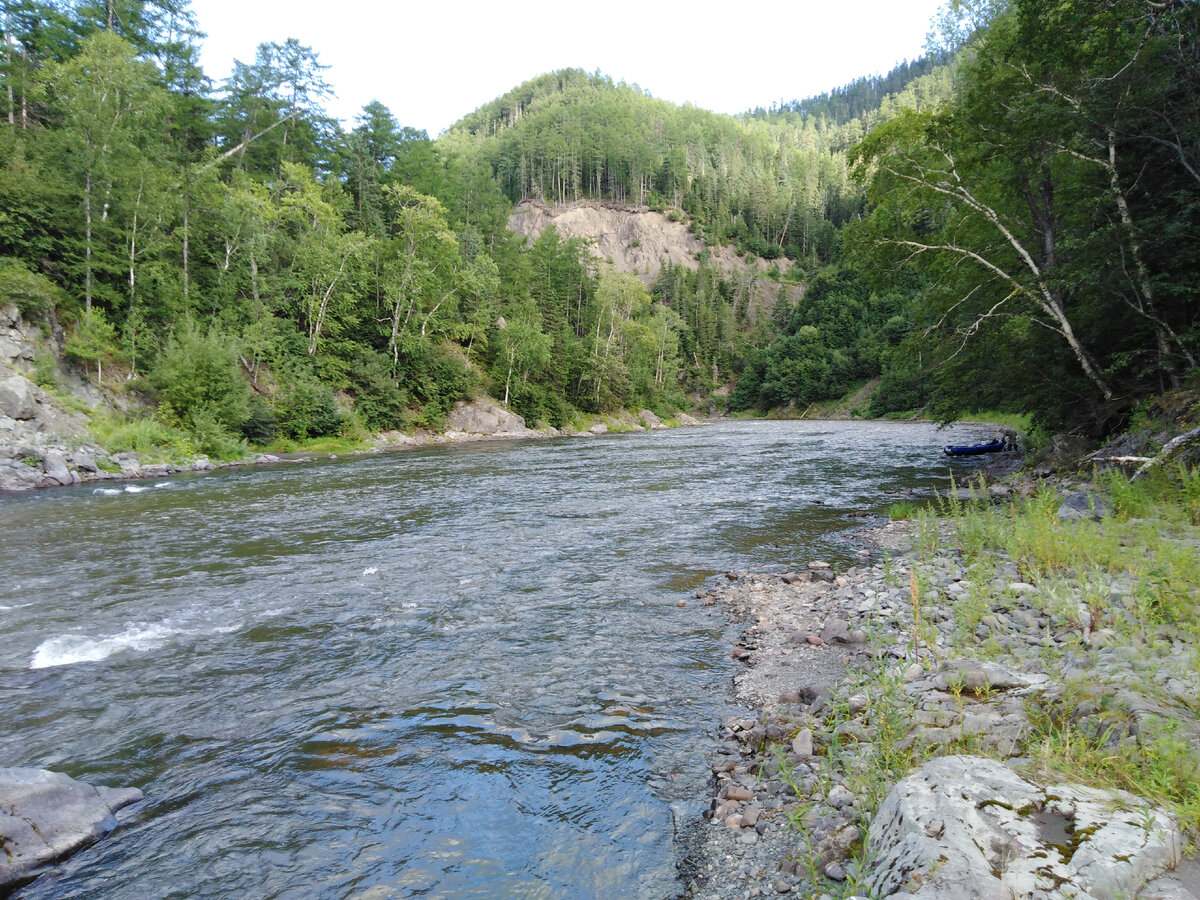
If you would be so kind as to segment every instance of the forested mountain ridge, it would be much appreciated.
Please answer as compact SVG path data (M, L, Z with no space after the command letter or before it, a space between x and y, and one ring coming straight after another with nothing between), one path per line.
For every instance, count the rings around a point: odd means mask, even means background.
M880 115L887 117L889 103L893 103L909 89L910 84L931 75L938 77L933 80L914 86L913 94L920 98L935 90L944 98L944 89L939 91L934 85L950 74L948 66L953 60L952 54L938 52L925 55L913 61L905 60L886 74L860 77L847 84L814 97L774 103L768 108L759 107L747 112L747 116L760 119L770 117L822 118L835 125L844 125L855 119L864 119L869 127L873 118Z
M685 214L696 234L711 244L727 244L767 259L783 257L821 263L831 260L836 229L863 211L863 189L850 180L845 153L872 126L907 108L928 109L950 97L953 77L949 66L928 67L929 74L880 79L879 84L903 86L900 92L883 94L865 118L854 117L835 123L824 115L782 114L734 117L655 99L638 87L580 70L562 70L533 78L456 123L438 142L490 169L496 182L514 204L531 198L553 206L590 199Z
M315 51L294 41L265 45L215 90L196 62L199 37L186 0L23 0L9 4L0 81L0 298L44 326L48 342L106 390L145 398L156 439L236 454L241 442L436 426L455 403L485 390L533 422L561 423L629 405L668 412L735 382L734 409L802 407L881 376L874 413L929 406L947 417L983 404L1038 414L1048 423L1113 428L1150 392L1184 382L1195 369L1198 329L1195 296L1197 76L1195 4L1117 0L1099 17L1081 0L1045 8L1024 0L954 6L965 15L980 11L950 63L911 78L916 68L770 113L730 117L656 100L638 87L574 69L539 76L481 107L434 142L373 102L346 131L323 111L329 88ZM525 239L505 227L518 202L613 205L690 229L697 258L636 274L594 257L585 238L542 228ZM857 118L841 120L887 84L903 85ZM739 272L752 272L764 290L751 300ZM739 253L738 273L717 263Z
M542 76L478 110L437 141L401 124L381 103L368 104L352 131L343 131L322 109L329 90L315 52L295 41L263 45L215 91L196 62L199 36L185 0L25 1L7 6L0 164L0 293L46 327L47 342L104 389L143 397L156 411L151 430L163 442L192 443L212 453L236 453L241 438L259 441L437 425L451 405L483 389L531 420L561 425L576 415L633 406L669 412L735 378L748 349L768 342L779 297L787 308L802 288L777 279L803 274L783 257L795 253L810 270L832 256L837 222L861 208L861 188L850 184L841 141L812 124L773 127L659 102L635 88L574 70ZM657 207L672 225L691 228L695 256L638 279L589 254L587 240L539 228L525 243L505 228L515 198L586 196L584 174L599 196L639 209ZM52 389L56 377L43 365L39 378Z

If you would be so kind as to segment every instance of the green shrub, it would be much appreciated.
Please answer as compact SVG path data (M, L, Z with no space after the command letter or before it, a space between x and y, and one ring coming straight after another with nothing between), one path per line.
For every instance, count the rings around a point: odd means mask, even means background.
M920 507L915 503L911 501L899 501L892 504L888 507L887 514L890 520L895 521L908 520L916 517L920 511Z
M426 339L413 337L402 341L397 374L400 387L421 407L422 425L435 426L456 403L470 398L476 383L475 376L464 360L455 353L433 345Z
M250 400L247 418L243 424L241 430L244 437L251 442L261 445L268 443L274 438L277 428L277 422L274 414L268 405L255 394Z
M59 389L57 360L51 351L39 346L35 353L33 379L39 386L47 390L54 391Z
M85 364L95 364L97 372L97 381L102 383L103 361L119 356L119 346L117 340L115 327L109 322L102 309L93 306L76 324L64 343L64 354L69 358Z
M60 291L51 280L42 275L29 271L21 261L9 258L0 259L0 306L10 303L14 303L23 317L27 319L39 318L54 309L60 296Z
M248 448L245 440L230 433L220 421L210 415L206 408L202 407L192 411L190 424L193 442L200 452L211 457L227 460L236 459L246 456Z
M311 379L297 378L273 397L274 411L278 433L286 437L303 440L312 437L328 436L338 433L343 421L330 388Z
M214 423L229 432L238 432L248 417L251 390L241 373L237 349L231 338L214 328L203 333L189 321L170 338L150 375L150 380L183 426L196 425L207 430Z
M99 415L92 423L92 431L98 442L111 453L134 452L143 457L164 457L189 456L195 452L191 436L184 430L152 418L118 419Z
M350 378L355 397L354 409L365 428L371 431L398 430L406 427L410 422L407 394L398 384L391 372L391 360L380 354L373 354L356 361L350 371Z

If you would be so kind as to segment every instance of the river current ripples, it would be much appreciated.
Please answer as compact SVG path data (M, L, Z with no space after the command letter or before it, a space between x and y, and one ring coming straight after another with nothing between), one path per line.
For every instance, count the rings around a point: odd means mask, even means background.
M18 892L18 898L360 897L665 897L677 895L678 833L699 818L718 721L728 710L730 626L719 609L676 603L722 569L785 569L818 557L849 562L848 512L885 509L896 491L947 484L941 445L981 437L980 430L911 424L735 421L701 428L574 439L458 445L344 460L260 467L141 483L108 482L0 499L0 764L51 768L99 784L141 787L147 799L126 813L119 829Z

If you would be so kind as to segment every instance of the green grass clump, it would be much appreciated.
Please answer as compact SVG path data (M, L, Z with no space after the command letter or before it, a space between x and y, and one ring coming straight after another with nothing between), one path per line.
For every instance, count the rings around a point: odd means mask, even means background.
M201 455L221 460L230 460L244 457L248 451L246 441L231 434L214 421L201 417L195 418L191 429L165 423L158 419L150 417L123 419L105 415L98 415L93 418L91 429L98 443L111 453L133 452L145 460L177 463L187 461Z
M101 415L92 420L92 431L98 442L111 453L132 452L147 458L174 459L191 454L194 449L190 434L182 429L165 424L153 418L122 419Z
M1200 770L1197 766L1193 741L1175 722L1157 718L1144 725L1136 738L1122 738L1118 722L1099 730L1080 727L1058 709L1035 709L1030 717L1032 729L1026 744L1036 768L1036 777L1046 781L1061 780L1126 791L1162 804L1171 812L1195 849L1196 834L1200 834Z
M888 518L893 521L901 521L916 518L920 511L920 506L916 503L912 501L898 501L888 506L887 512Z
M262 448L265 453L321 453L346 454L370 449L371 443L358 436L335 435L333 436L297 439L278 437Z

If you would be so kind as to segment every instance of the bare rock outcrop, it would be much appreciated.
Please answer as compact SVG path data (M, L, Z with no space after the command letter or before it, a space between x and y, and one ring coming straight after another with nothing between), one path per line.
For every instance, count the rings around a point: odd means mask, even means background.
M711 263L726 273L738 276L748 297L748 306L752 317L774 305L780 285L761 276L769 265L785 272L791 264L785 258L766 263L741 258L729 247L710 247L692 233L683 221L674 221L666 214L644 208L625 207L598 201L583 201L552 207L536 200L526 200L517 205L507 222L510 231L535 241L552 224L562 239L581 238L587 240L592 254L619 272L633 274L649 285L656 279L663 265L682 265L693 270L698 267L700 256L706 252ZM783 287L789 303L794 304L803 294L803 285L788 284Z
M990 900L1003 898L1105 900L1137 896L1143 886L1180 863L1184 843L1179 829L1166 811L1130 794L1075 785L1036 786L996 760L982 757L950 756L934 759L893 787L870 826L870 844L877 854L870 883L872 895L917 900Z
M661 212L623 208L598 202L581 202L553 208L539 202L526 200L518 205L509 218L509 230L534 240L552 224L562 239L583 238L590 240L593 253L601 259L610 260L617 271L635 274L657 273L662 263L696 268L698 255L706 249L705 243L691 233L683 222L671 220ZM718 251L714 256L728 268L738 262L736 255Z
M446 436L449 440L526 437L537 437L540 433L527 428L525 421L522 417L513 413L491 400L485 398L458 405L447 417Z

